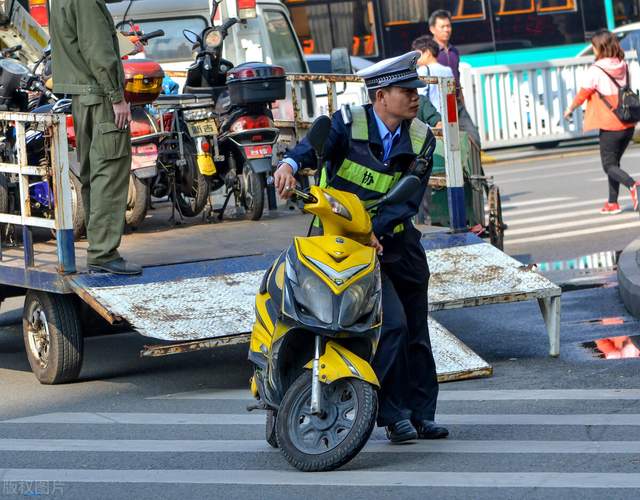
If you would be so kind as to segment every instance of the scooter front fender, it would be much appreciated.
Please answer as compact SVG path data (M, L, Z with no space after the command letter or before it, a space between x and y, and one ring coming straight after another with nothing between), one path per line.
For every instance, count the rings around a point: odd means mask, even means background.
M319 373L321 382L327 384L343 378L357 378L369 383L380 389L380 384L374 370L368 362L334 341L329 341L326 345L324 354L322 354L319 360ZM308 369L312 369L313 359L304 366Z

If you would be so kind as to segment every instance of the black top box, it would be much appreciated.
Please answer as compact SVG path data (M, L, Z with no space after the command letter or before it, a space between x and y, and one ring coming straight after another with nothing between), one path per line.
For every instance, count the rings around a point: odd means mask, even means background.
M227 75L227 83L229 90L230 100L233 105L241 105L259 103L267 103L286 98L286 81L284 68L259 62L243 63L229 71Z

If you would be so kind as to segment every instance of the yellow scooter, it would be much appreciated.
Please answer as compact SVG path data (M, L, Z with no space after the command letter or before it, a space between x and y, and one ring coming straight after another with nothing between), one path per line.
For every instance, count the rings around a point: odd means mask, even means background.
M264 276L256 300L256 319L251 335L249 359L256 366L250 387L259 403L253 408L267 410L266 439L271 446L280 448L288 462L302 471L325 471L338 468L353 459L370 438L377 415L377 392L379 382L371 365L377 347L382 321L380 269L375 250L369 246L372 230L371 218L356 194L312 185L309 194L295 189L294 194L304 203L304 210L320 218L324 232L323 236L295 237L292 245L281 254ZM376 206L404 201L422 186L417 176L409 175L402 178L387 195L377 202ZM319 117L307 135L320 159L330 126L328 117Z

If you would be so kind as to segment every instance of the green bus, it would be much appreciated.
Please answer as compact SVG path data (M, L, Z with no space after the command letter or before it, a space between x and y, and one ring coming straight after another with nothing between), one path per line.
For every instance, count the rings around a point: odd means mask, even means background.
M328 53L334 47L348 47L352 55L377 60L401 54L409 50L412 40L428 32L427 21L430 13L438 9L445 9L451 12L453 19L453 43L461 52L462 60L474 67L533 62L574 56L587 44L593 32L603 28L611 29L626 24L640 21L640 0L284 0L290 11L294 26L306 53Z

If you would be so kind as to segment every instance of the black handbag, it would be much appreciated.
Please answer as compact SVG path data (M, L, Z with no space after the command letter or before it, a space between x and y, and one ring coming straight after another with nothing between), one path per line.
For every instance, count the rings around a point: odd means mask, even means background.
M618 104L615 109L604 97L600 92L596 90L604 103L622 122L633 123L640 121L640 99L637 94L630 87L630 82L628 64L626 68L626 84L622 86L606 71L602 67L595 65L605 73L618 89Z

